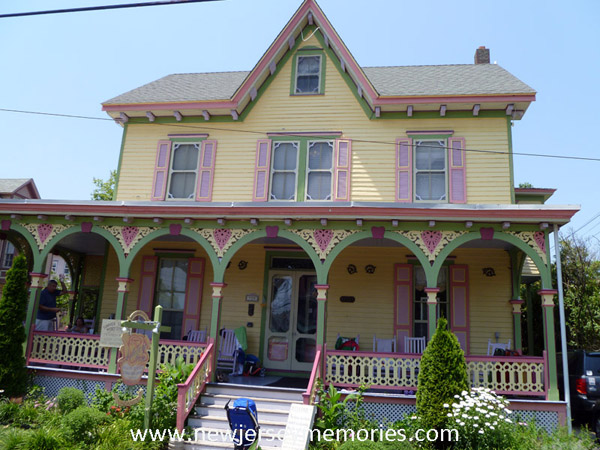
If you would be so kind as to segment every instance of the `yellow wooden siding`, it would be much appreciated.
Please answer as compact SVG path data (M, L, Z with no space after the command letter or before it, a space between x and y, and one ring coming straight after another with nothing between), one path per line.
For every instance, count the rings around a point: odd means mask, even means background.
M87 255L85 258L85 263L83 272L82 283L81 281L82 286L100 286L101 282L103 265L104 265L104 256L96 255Z
M214 202L251 201L257 138L266 138L266 132L289 131L344 131L344 137L353 139L351 199L355 201L380 201L391 202L395 200L395 139L406 136L406 130L454 130L454 136L464 137L468 148L491 151L508 151L506 119L500 118L369 120L331 60L326 58L326 86L324 95L308 96L289 96L292 73L292 58L290 58L243 122L202 122L169 126L158 124L129 124L127 133L118 187L117 200L150 200L157 143L171 133L209 133L211 139L218 140L213 197ZM469 203L510 203L510 172L508 155L468 152L467 157L467 190ZM320 45L314 36L303 45Z

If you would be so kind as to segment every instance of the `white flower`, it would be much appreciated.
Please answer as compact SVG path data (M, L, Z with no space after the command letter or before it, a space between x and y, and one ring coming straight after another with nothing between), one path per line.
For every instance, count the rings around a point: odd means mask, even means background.
M462 396L466 396L467 394L467 392L466 391L462 391L461 394Z
M477 432L480 434L484 434L484 430L482 429L481 429Z
M475 423L474 425L473 423L473 426L474 428L478 428L479 426L479 425Z
M453 417L453 414L452 413L448 413L447 416L448 417Z
M450 406L450 405L446 403L444 404L443 405L444 408L449 408Z
M492 430L496 429L493 427L495 426L493 426L488 427Z

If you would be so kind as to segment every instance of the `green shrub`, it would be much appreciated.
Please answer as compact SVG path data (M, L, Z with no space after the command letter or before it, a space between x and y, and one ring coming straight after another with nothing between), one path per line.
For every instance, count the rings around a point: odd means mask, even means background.
M59 429L53 428L38 428L27 433L23 450L61 450L65 449L64 441Z
M60 389L57 398L57 402L59 410L64 414L67 414L76 409L86 404L85 397L84 393L79 389L68 387Z
M459 395L464 391L469 391L469 384L464 354L455 335L448 330L446 319L440 317L436 331L424 352L421 359L416 398L417 413L424 428L441 428L447 421L447 410L443 408L444 404L452 403L455 395Z
M85 406L81 406L63 417L62 422L64 434L67 440L73 443L91 443L96 440L100 425L106 424L109 420L107 415L93 408Z
M8 424L14 421L18 417L19 411L19 405L15 403L7 401L0 401L0 425Z
M380 450L385 448L382 443L371 441L360 441L356 440L354 441L347 441L338 448L341 450Z
M12 267L7 273L6 280L0 301L0 355L2 355L2 364L0 364L0 388L4 390L4 394L9 397L20 397L26 393L28 381L28 374L23 353L23 344L26 338L24 325L28 298L27 286L28 278L28 269L26 259L22 254L14 259Z
M19 429L14 428L10 428L0 433L0 449L5 450L24 450L27 438L27 434L23 431Z

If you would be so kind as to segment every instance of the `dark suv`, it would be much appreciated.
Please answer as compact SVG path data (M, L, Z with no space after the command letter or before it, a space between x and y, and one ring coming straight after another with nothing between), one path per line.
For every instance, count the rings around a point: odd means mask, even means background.
M568 358L569 380L571 399L571 410L573 418L583 423L587 422L600 440L600 352L588 352L577 350L568 352ZM562 394L563 387L562 378L562 374L561 353L557 355L559 379L559 386Z

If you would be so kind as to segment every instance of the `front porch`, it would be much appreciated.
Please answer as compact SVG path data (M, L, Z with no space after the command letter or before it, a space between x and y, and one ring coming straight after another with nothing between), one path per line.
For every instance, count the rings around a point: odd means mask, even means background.
M548 228L538 223L499 223L489 217L479 223L450 221L351 220L339 218L310 220L276 218L248 219L135 218L135 207L128 207L128 214L89 211L94 217L52 216L23 217L15 214L2 220L3 235L27 254L31 265L32 284L26 327L28 334L26 352L29 366L45 370L76 368L99 374L117 374L118 349L100 347L98 335L103 318L124 319L135 310L149 311L159 303L167 310L164 322L173 330L161 340L161 362L172 362L179 354L195 365L194 378L182 388L182 411L189 411L205 384L214 378L222 329L244 328L247 342L246 353L257 355L270 376L310 376L306 402L314 401L314 380L318 378L344 389L369 384L374 395L411 399L416 389L420 355L406 353L406 339L432 336L439 316L446 317L465 351L472 385L490 388L517 401L558 402L554 333L553 294L549 264ZM34 326L39 294L48 276L46 261L50 252L63 255L72 268L74 282L69 305L70 321L79 315L95 323L94 334L36 331ZM522 356L520 274L526 257L537 268L541 280L543 305L540 317L545 333L544 352ZM519 356L488 356L488 343L509 343ZM360 348L354 353L334 349L339 336L356 338ZM377 339L395 340L394 352L377 352L372 343ZM206 332L206 342L190 342L186 339L190 330ZM489 213L465 208L470 218Z

